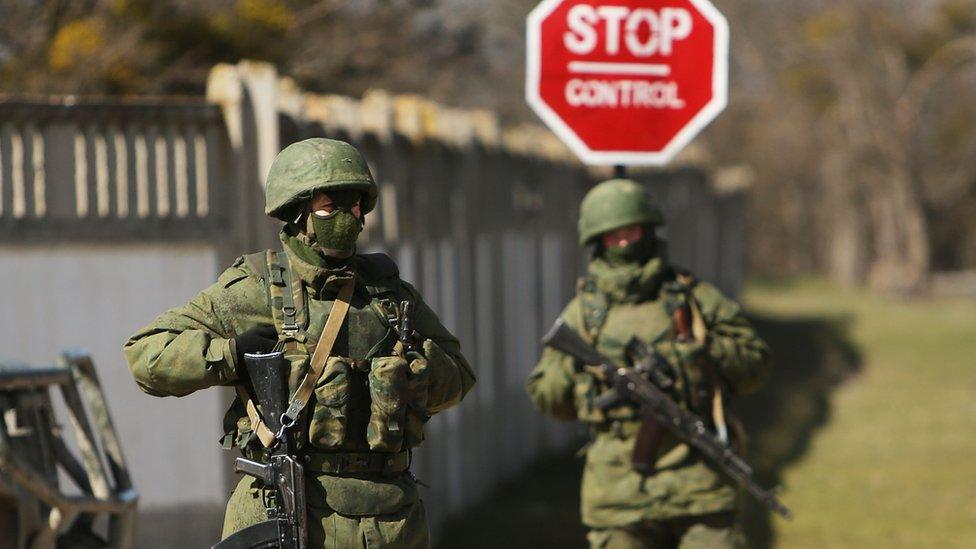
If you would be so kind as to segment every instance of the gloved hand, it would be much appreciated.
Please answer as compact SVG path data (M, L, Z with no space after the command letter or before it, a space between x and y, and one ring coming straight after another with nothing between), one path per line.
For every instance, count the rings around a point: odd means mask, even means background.
M234 346L237 370L239 376L246 371L244 357L245 353L268 353L273 351L278 341L277 329L273 326L267 325L252 328L238 335L234 339Z

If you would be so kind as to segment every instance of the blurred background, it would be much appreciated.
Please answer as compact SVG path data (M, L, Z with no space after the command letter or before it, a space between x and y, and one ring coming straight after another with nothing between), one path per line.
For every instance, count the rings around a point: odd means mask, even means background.
M114 0L0 1L0 280L5 291L0 317L0 356L46 365L66 346L89 347L102 377L141 500L139 547L204 546L216 538L232 473L216 441L229 394L211 390L179 400L153 399L136 391L120 354L122 341L159 312L188 300L238 255L275 244L275 225L261 216L263 177L276 151L294 140L319 134L350 140L362 149L382 186L380 209L367 219L367 248L388 251L457 335L477 371L480 383L460 408L435 418L415 470L426 483L435 541L442 547L582 547L577 509L581 430L539 417L521 388L539 353L538 338L571 295L583 261L575 245L575 218L581 194L608 172L583 168L537 120L524 103L524 21L535 0L177 1ZM737 403L753 438L749 456L766 484L782 483L796 520L780 522L747 502L742 516L752 547L968 547L976 543L976 367L976 0L715 0L733 29L730 107L668 169L632 171L664 206L674 260L742 300L776 354L776 370L766 389Z

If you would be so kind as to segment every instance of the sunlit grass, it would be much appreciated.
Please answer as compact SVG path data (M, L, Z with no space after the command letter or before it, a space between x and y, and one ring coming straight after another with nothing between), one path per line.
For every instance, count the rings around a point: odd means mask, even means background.
M847 318L851 341L861 354L860 372L837 388L830 397L828 422L815 433L810 449L783 472L784 496L797 515L792 523L776 519L775 526L778 547L976 547L976 300L959 301L886 298L836 289L822 282L805 281L791 284L758 284L748 287L744 297L749 309L770 318L803 316ZM789 349L775 349L781 357Z

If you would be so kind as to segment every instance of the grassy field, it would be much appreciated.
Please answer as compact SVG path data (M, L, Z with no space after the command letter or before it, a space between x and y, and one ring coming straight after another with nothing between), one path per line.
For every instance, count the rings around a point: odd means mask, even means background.
M839 380L828 399L824 425L815 428L808 448L784 467L780 477L787 490L784 496L798 516L792 523L775 519L774 528L778 547L976 547L976 301L895 300L838 291L814 282L787 286L751 286L745 300L762 326L803 324L803 319L835 326L834 335L844 340L813 342L822 346L848 346L853 353L845 363L836 356L822 356L818 367L829 376L845 369L851 374ZM810 362L790 349L777 346L777 365L789 370L784 358ZM775 448L780 434L767 430L757 442ZM779 344L788 343L791 337L779 337ZM807 340L809 335L797 335L796 340ZM801 397L799 407L808 406Z
M841 291L817 281L788 284L751 284L743 296L753 322L775 352L775 369L766 387L737 403L736 409L751 436L749 458L764 486L784 485L783 499L797 516L790 523L774 517L748 500L743 500L743 523L752 547L816 548L915 547L976 547L976 301L901 300ZM441 547L585 547L578 524L577 491L581 462L568 454L540 462L536 468L499 489L494 498L450 522L439 538Z

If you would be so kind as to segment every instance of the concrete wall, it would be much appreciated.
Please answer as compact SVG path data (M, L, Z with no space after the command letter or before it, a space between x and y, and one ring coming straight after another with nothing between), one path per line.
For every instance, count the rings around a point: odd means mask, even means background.
M215 253L211 246L191 244L119 245L70 244L41 246L0 246L0 281L6 290L0 316L0 354L33 364L53 364L62 349L81 346L90 350L108 399L141 502L140 547L206 546L213 538L215 517L222 509L225 487L223 458L215 445L220 432L219 420L224 400L218 392L201 392L178 400L149 398L135 387L120 350L127 337L167 308L184 302L213 281L216 268ZM209 514L205 517L195 514L195 524L186 525L187 514L164 526L158 522L170 518L175 504Z

